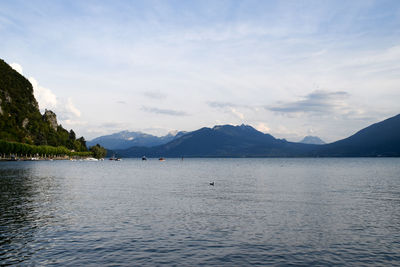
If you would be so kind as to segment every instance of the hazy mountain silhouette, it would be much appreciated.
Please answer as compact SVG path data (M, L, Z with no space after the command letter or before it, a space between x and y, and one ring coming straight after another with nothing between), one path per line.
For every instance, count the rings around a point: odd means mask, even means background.
M169 142L185 134L185 132L174 132L169 133L165 136L159 137L153 135L140 132L120 131L122 132L114 133L114 134L97 137L90 141L86 141L88 146L92 146L98 144L108 149L126 149L134 146L143 147L151 147L161 145Z
M321 145L326 143L323 140L316 136L307 136L303 138L300 142L300 143L307 144L312 144Z

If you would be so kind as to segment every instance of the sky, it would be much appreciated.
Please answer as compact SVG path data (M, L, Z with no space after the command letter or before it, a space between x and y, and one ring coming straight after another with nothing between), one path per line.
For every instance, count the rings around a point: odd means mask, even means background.
M192 131L204 127L225 124L248 124L263 132L292 141L298 141L307 135L320 136L326 143L342 139L371 124L400 113L400 1L370 0L336 1L321 0L311 1L254 1L250 0L236 1L121 1L1 0L0 5L0 57L31 81L41 110L50 109L56 112L59 123L88 139L125 130L162 135L174 130Z

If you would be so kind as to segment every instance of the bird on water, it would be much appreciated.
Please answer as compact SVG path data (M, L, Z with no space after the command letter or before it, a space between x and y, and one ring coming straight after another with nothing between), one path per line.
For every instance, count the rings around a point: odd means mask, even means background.
M214 186L214 182L215 181L209 183L210 186Z

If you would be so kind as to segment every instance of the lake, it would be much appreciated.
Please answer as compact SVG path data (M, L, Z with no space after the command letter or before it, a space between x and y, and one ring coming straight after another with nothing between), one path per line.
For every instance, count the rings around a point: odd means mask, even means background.
M168 159L163 163L155 159L93 162L50 161L34 162L0 162L0 265L94 265L151 266L161 265L176 266L240 266L253 265L283 266L336 265L359 266L400 265L400 158L308 158L298 159ZM214 187L208 184L215 180Z

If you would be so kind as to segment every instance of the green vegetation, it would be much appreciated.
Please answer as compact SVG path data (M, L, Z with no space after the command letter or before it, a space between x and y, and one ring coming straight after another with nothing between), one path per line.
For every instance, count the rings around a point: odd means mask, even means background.
M38 146L21 143L4 141L5 140L0 140L0 151L1 157L6 158L12 154L16 156L29 157L33 157L37 156L44 157L54 157L71 156L86 157L94 155L92 152L73 152L65 147L61 146L56 147L44 145Z
M98 159L100 158L104 158L106 156L107 150L99 145L100 144L96 144L95 146L90 147L90 151L92 152L93 156L94 157Z
M26 78L10 67L7 63L0 59L0 140L11 142L15 142L38 146L51 146L56 148L61 147L78 152L87 152L86 142L83 136L77 139L73 129L69 132L60 125L57 124L56 115L50 111L46 111L43 116L39 110L38 104L33 94L33 88L30 82Z
M68 131L57 123L56 114L48 110L42 115L39 110L38 104L33 94L33 89L31 83L24 77L10 67L7 63L0 59L0 151L1 157L7 157L12 155L26 157L31 156L52 157L73 156L102 158L106 156L106 150L99 145L94 146L88 151L84 137L77 138L73 130Z

